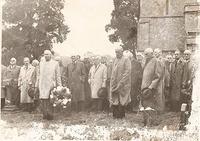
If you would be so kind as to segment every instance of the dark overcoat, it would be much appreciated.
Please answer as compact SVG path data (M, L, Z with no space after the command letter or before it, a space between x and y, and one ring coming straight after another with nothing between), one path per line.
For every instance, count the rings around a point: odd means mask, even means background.
M140 93L142 80L142 66L140 62L135 59L132 59L131 62L131 101L136 104L138 100L137 101L137 97Z
M85 68L83 63L79 61L75 62L77 63L72 63L68 64L67 69L66 67L66 72L67 84L70 89L72 93L72 102L85 101L85 95L84 86L86 74L85 72Z
M181 60L177 60L179 61L174 61L171 65L170 80L170 100L176 101L180 101L181 92L181 88L183 80L183 74L184 62Z

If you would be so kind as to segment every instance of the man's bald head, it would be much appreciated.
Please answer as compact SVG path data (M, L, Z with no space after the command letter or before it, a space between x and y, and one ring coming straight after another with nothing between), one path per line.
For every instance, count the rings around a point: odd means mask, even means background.
M49 50L45 50L44 52L44 56L46 54L50 55L48 54L52 55L51 51Z
M14 57L10 59L10 65L16 65L16 61L17 62L15 58Z
M46 61L50 61L51 60L51 56L52 54L50 50L45 50L44 52L44 56Z
M55 59L55 61L59 61L57 62L61 61L61 57L60 56L56 56Z
M152 48L148 48L144 50L145 59L146 58L152 58L153 56L153 49Z
M117 58L119 59L122 58L123 54L123 48L122 47L118 47L115 49L116 57Z
M39 65L39 61L35 59L32 61L32 66L36 67L37 66Z
M30 64L30 59L27 57L25 57L24 60L24 65L27 66Z

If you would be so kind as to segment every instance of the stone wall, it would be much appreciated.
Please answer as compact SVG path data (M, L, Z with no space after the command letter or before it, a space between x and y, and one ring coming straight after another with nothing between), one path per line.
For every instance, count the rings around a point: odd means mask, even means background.
M192 3L185 5L185 23L186 39L186 48L194 51L195 49L199 48L200 44L199 46L200 38L200 3Z
M148 47L154 48L159 48L165 51L170 51L178 49L183 50L184 50L186 46L185 43L186 38L185 23L186 22L191 22L189 19L185 21L184 12L185 5L188 3L194 2L197 0L141 0L140 3L140 18L138 26L138 40L137 44L138 46L138 50L141 51Z

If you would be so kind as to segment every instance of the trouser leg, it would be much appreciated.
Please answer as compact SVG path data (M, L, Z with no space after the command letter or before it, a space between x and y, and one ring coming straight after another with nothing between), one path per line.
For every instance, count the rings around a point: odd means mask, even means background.
M118 106L119 111L118 109L119 113L119 117L117 118L124 118L125 116L125 106L119 105Z
M41 109L43 114L43 118L46 119L47 119L47 112L45 99L41 99Z
M10 87L6 87L6 101L7 99L10 103L11 105L12 95L12 88Z
M5 98L1 98L1 109L4 108L5 104Z
M33 103L27 103L27 110L30 114L33 110L35 108L33 107Z
M118 105L112 105L112 108L113 118L117 118L118 116L117 117L118 113Z
M98 102L98 106L97 110L99 111L103 111L102 110L103 99L100 99L99 97Z
M107 99L103 99L102 102L102 109L103 111L107 111L108 113L109 109L109 103Z
M91 110L92 111L97 111L98 109L98 100L96 99L92 99Z
M18 93L18 90L15 88L11 87L11 103L12 105L16 105Z
M16 94L14 100L15 105L18 107L19 107L20 103L20 90L16 89L15 90Z
M113 117L116 118L124 118L125 116L125 106L119 105L112 105L113 111Z
M53 113L54 113L52 104L51 104L49 99L46 99L47 113L47 120L53 120Z
M74 102L73 101L72 106L73 111L78 112L78 102Z
M85 102L83 101L79 101L77 107L78 105L78 112L86 110L85 109Z

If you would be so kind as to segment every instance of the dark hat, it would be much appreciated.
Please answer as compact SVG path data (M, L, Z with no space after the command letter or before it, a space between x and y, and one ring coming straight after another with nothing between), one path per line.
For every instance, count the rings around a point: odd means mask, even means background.
M105 88L100 88L97 93L98 97L101 98L106 98L108 94L107 89Z
M153 95L153 93L151 89L147 88L146 88L142 90L142 98L145 99L151 98Z
M31 87L30 89L29 87L28 94L31 98L34 98L35 95L34 88Z

